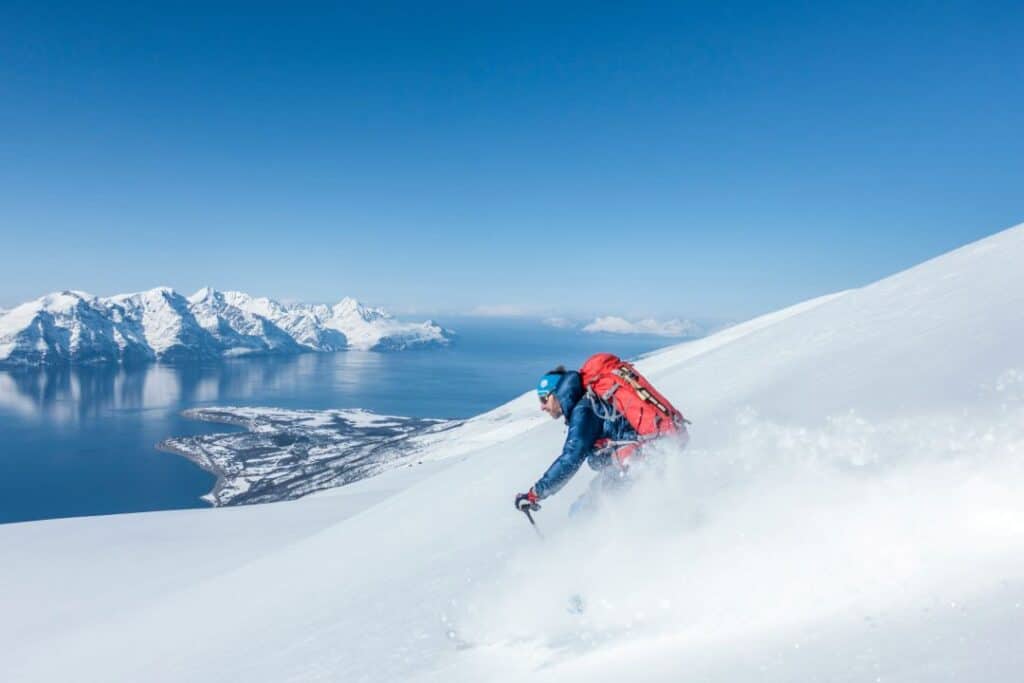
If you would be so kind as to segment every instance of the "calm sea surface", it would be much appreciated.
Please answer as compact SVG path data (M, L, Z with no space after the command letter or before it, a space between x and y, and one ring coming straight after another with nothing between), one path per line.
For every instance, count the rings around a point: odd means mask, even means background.
M179 416L184 408L215 405L264 406L300 409L364 408L383 413L420 417L461 418L473 416L507 401L532 388L539 375L559 363L576 368L591 352L610 351L629 358L673 342L662 338L583 334L519 322L464 320L444 320L460 334L451 348L388 353L358 352L228 360L221 363L174 366L153 365L132 369L111 366L0 372L0 523L72 516L206 506L198 497L210 490L214 478L182 457L157 451L153 445L169 436L222 432L230 427L198 423Z

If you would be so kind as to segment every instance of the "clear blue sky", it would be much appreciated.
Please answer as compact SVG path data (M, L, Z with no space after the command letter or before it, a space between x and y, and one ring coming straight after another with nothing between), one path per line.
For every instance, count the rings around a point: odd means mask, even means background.
M1021 2L837 3L508 3L312 4L118 3L5 2L0 17L0 307L68 287L106 295L167 284L187 293L203 285L320 302L349 294L403 311L458 312L499 304L579 315L598 313L743 317L877 278L1024 220L1024 8Z

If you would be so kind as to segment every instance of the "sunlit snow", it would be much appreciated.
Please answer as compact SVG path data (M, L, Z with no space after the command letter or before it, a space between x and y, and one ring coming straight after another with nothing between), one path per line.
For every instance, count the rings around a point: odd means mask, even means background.
M463 426L465 438L425 448L423 463L285 504L40 522L0 526L1 679L43 681L685 681L1018 681L1024 660L1024 306L1024 226L1011 229L863 288L809 302L642 358L638 365L693 421L691 447L653 459L627 495L607 501L591 518L567 518L567 506L588 482L584 471L536 515L542 539L512 507L513 495L531 485L559 450L564 426L540 415L530 394Z

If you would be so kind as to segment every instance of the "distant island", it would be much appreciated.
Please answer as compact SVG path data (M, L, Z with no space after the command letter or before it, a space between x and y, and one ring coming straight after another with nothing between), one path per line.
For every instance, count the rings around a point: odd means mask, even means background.
M335 304L285 304L266 297L254 297L246 293L203 288L188 298L165 286L141 292L104 297L69 290L53 293L0 313L0 368L63 363L81 364L94 363L171 362L217 359L258 354L287 354L357 350L396 350L449 344L455 333L432 322L401 322L382 309L365 306L348 296Z

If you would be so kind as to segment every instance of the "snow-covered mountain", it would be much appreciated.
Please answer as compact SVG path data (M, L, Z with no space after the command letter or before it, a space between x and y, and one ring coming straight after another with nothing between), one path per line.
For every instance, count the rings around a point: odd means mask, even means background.
M287 333L301 346L314 351L336 351L349 348L349 342L344 332L324 326L324 312L328 311L329 307L321 305L294 304L286 305L265 297L255 298L240 292L227 292L224 297L233 306L271 321Z
M220 292L206 287L187 298L164 286L146 291L103 298L76 291L53 293L0 314L0 366L33 365L51 363L131 362L152 360L173 361L216 358L257 353L287 354L305 351L372 350L397 350L417 346L447 344L452 334L430 321L419 323L399 321L380 309L366 307L347 297L334 306L298 304L285 305L268 298L254 298L242 292Z
M134 317L122 303L114 300L100 301L85 293L76 291L66 291L52 294L14 308L0 318L0 364L36 364L72 359L82 362L106 362L123 360L140 360L154 358L155 354L147 342L141 318Z
M253 353L296 353L303 349L296 339L265 316L251 312L238 304L246 295L234 292L224 293L205 287L188 298L190 311L202 328L215 338L223 350L223 355L243 355Z
M116 307L124 321L140 331L146 344L155 358L170 361L217 358L224 346L200 324L191 310L190 301L168 287L158 287L144 292L116 295L107 299L94 299L89 303L97 308ZM81 361L78 357L72 354L57 360Z
M291 335L298 343L311 349L328 351L346 348L365 350L400 350L421 345L443 345L451 339L451 332L430 321L414 323L400 321L382 309L365 306L353 298L346 297L333 306L301 304L284 305L267 298L253 298L238 292L229 292L224 295L234 306L272 321Z
M415 345L443 343L445 339L444 330L431 321L415 324L400 322L382 309L366 307L354 299L346 297L329 309L331 314L322 321L325 328L336 330L344 334L352 347L365 349L376 348L384 348L392 350L401 350Z
M597 681L758 681L1019 682L1024 641L1024 359L1024 226L1019 226L860 289L816 299L647 356L637 365L693 422L689 449L665 454L660 466L590 516L569 518L566 510L591 477L584 470L535 515L542 539L512 507L512 496L532 484L559 451L565 426L540 414L530 393L439 435L406 467L289 503L0 525L0 605L0 680L457 681L593 683Z

